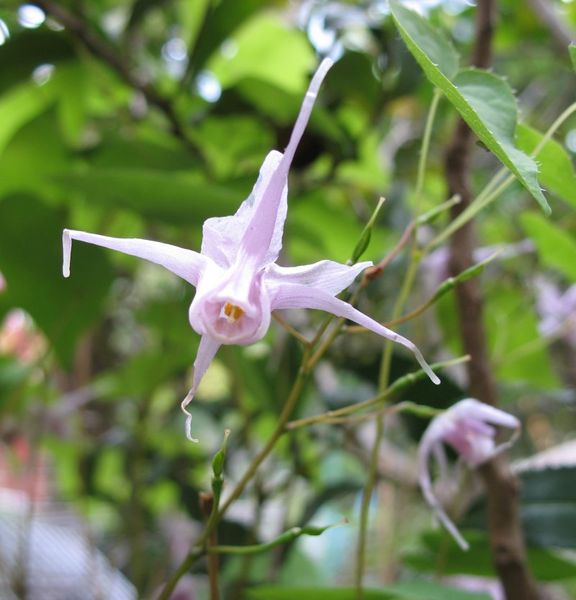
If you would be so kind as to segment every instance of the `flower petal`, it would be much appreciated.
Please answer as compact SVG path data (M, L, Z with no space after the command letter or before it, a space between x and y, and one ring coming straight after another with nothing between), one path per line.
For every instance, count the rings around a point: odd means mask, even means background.
M321 289L332 295L338 294L352 283L359 273L373 264L370 260L350 266L329 260L323 260L312 264L294 267L284 267L272 264L265 278L275 285L281 285L285 283L301 284Z
M334 62L329 58L324 58L313 77L305 96L287 147L281 159L261 193L262 197L257 203L257 210L255 210L242 238L241 249L256 264L262 266L266 264L266 255L272 247L283 191L287 183L288 172L296 149L304 131L308 121L322 82Z
M469 424L471 422L475 422L489 423L514 430L510 439L494 447L489 451L479 455L477 459L472 461L467 461L470 466L476 467L500 454L511 447L516 441L520 433L520 421L514 416L501 410L473 398L467 398L457 403L437 419L441 419L443 415L451 414L457 419Z
M263 192L269 182L272 175L277 168L282 158L282 154L274 150L267 155L261 168L258 179L250 195L241 205L233 216L208 218L204 223L201 253L211 258L220 266L225 268L231 266L237 257L240 243L249 223L252 219L255 212L259 210L264 196ZM287 185L285 181L278 207L272 238L263 262L270 263L276 261L282 246L282 237L287 208Z
M111 249L147 260L154 263L159 264L193 285L197 284L200 274L210 260L210 259L196 252L171 245L154 241L139 239L118 238L65 229L63 233L63 277L69 277L72 240L77 240Z
M349 304L332 296L328 293L320 289L298 284L280 284L272 294L271 310L287 308L304 308L324 310L340 317L348 319L386 338L405 346L413 353L416 359L433 383L439 384L440 380L431 369L416 346L408 339L383 326Z
M437 455L437 449L441 446L443 434L442 427L431 427L437 422L436 419L426 431L420 443L418 455L419 469L419 482L424 498L434 511L438 518L463 550L467 550L469 546L456 527L444 510L434 493L429 468L429 463L431 455Z
M493 424L513 429L520 428L520 421L514 416L506 412L473 398L467 398L453 405L445 414L451 413L458 418L465 418L468 420L475 420Z
M197 443L198 439L192 437L191 432L192 416L187 407L192 400L196 392L202 378L208 368L221 344L216 340L207 335L203 335L201 338L196 358L194 364L194 368L192 386L189 392L181 403L181 408L186 416L186 422L185 427L186 437L191 441Z

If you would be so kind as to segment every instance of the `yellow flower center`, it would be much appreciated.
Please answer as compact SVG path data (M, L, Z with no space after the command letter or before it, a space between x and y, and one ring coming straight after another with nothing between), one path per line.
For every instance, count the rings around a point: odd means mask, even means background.
M239 307L230 303L225 303L223 311L229 322L234 323L244 315L244 311Z

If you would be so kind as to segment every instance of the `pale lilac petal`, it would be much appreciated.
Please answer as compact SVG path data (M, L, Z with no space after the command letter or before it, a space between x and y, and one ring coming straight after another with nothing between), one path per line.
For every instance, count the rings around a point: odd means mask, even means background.
M323 260L313 264L295 267L284 267L273 264L268 271L266 277L272 284L277 286L288 283L304 285L321 289L332 295L338 294L352 283L359 273L373 264L370 260L350 266L329 260Z
M419 482L424 498L434 511L441 522L463 550L467 550L469 546L445 511L434 493L429 468L429 463L431 454L436 454L437 448L441 445L443 436L443 431L441 427L434 427L430 426L426 431L420 443L418 456L419 468Z
M476 421L481 421L514 430L509 440L495 446L493 442L489 445L485 446L487 450L482 452L480 448L475 457L468 461L471 467L477 467L512 447L520 435L520 422L515 416L473 398L466 398L453 406L450 410L469 427L471 422ZM487 440L486 435L482 439Z
M201 253L213 259L220 266L225 268L232 265L237 257L241 240L249 223L258 209L264 197L264 190L268 184L272 175L277 168L282 158L282 154L274 150L267 155L261 168L258 179L250 195L241 205L237 212L233 216L209 218L204 222ZM273 235L267 252L264 258L264 263L272 263L278 258L282 245L282 236L287 210L287 186L285 183L281 196L277 212Z
M271 309L304 308L322 310L352 321L388 339L404 346L412 352L416 359L433 383L439 384L440 380L431 369L416 346L411 341L387 328L358 310L349 304L332 296L328 293L319 289L297 284L281 284L272 294Z
M196 358L194 364L192 387L182 402L180 407L186 416L185 430L187 439L193 442L197 443L198 439L192 437L191 433L192 415L187 408L194 396L201 380L212 361L221 344L207 335L203 335L201 338Z
M322 82L333 63L332 59L326 58L322 62L313 77L304 99L288 145L277 167L262 190L262 198L258 203L258 209L254 212L242 239L242 250L254 263L262 265L266 264L265 257L272 245L274 239L279 210L283 191L287 183L288 172L296 149L308 121Z
M514 416L501 410L473 398L468 398L459 402L449 409L449 412L459 419L464 418L471 421L473 420L491 423L495 425L515 429L520 428L520 421Z
M468 398L459 402L433 420L422 437L419 448L419 479L424 497L435 511L441 521L461 547L465 550L468 546L452 522L448 517L434 494L429 471L429 463L431 454L438 458L442 444L447 443L455 448L464 462L473 467L480 465L511 446L518 436L520 423L516 417L472 398ZM514 429L514 434L509 441L495 447L494 442L495 431L493 425ZM440 463L441 471L445 468Z
M141 239L116 238L67 229L63 231L63 276L69 278L72 240L76 240L108 248L158 264L164 267L195 286L203 269L209 263L210 259L196 252L163 243Z
M448 475L448 461L444 445L440 443L434 445L432 450L433 456L436 461L438 465L439 471L439 476L440 480L447 479Z

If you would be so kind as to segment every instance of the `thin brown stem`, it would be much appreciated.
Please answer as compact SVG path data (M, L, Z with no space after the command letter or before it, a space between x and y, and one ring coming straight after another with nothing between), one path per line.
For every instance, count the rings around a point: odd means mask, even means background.
M489 529L493 561L508 600L537 600L538 591L528 569L519 516L518 495L518 485L504 458L500 456L480 469L487 495ZM455 290L460 335L465 352L472 356L467 368L471 395L491 405L499 404L496 384L492 371L483 319L483 300L478 280L472 279L459 284ZM445 171L450 195L459 194L461 203L451 208L451 217L454 221L470 205L472 198L470 183L470 160L473 149L473 134L463 120L459 120L445 158ZM495 0L480 0L477 5L476 22L476 34L472 60L474 66L485 68L491 64L491 44L496 7ZM451 258L450 267L452 273L457 274L472 266L475 241L473 221L469 221L454 233L450 241Z
M216 526L214 527L208 536L207 543L207 565L209 584L210 596L210 600L220 600L219 581L219 559L217 554L210 552L210 549L218 545L218 538ZM215 498L213 493L202 493L200 496L200 506L203 513L209 521L217 509L215 502Z

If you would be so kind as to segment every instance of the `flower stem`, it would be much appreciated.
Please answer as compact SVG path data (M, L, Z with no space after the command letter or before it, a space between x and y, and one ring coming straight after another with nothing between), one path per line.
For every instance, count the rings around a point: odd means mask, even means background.
M411 240L410 259L408 269L404 278L401 290L395 304L392 316L393 320L399 318L404 308L413 285L420 257L417 246L416 235L419 223L418 217L421 207L421 199L433 126L441 94L439 90L435 88L433 99L429 109L422 140L415 193L416 201L414 209L415 215L414 225L410 236L406 236L405 241ZM376 420L376 430L375 439L371 450L368 476L363 492L360 514L359 532L357 549L355 578L356 600L364 600L363 580L365 567L367 532L370 504L377 478L379 453L384 434L384 415L379 415ZM384 393L388 386L393 349L392 344L388 339L384 344L379 380L379 392Z
M506 190L517 178L513 175L505 176L508 172L507 168L502 167L494 176L484 189L465 210L446 227L437 237L432 240L426 248L426 253L437 247L448 238L457 230L474 218L479 212L498 198L502 192ZM561 115L556 119L545 133L530 155L533 158L537 157L547 143L553 136L559 128L570 116L576 112L576 103L573 103L561 113Z
M305 385L309 373L308 362L310 350L306 349L302 359L302 363L287 400L283 408L275 428L267 443L253 459L243 476L219 509L213 511L195 545L166 583L157 600L168 600L180 579L188 572L197 559L206 553L208 544L212 533L231 505L242 493L247 485L254 476L258 468L271 452L279 439L286 429L286 424L296 405Z

